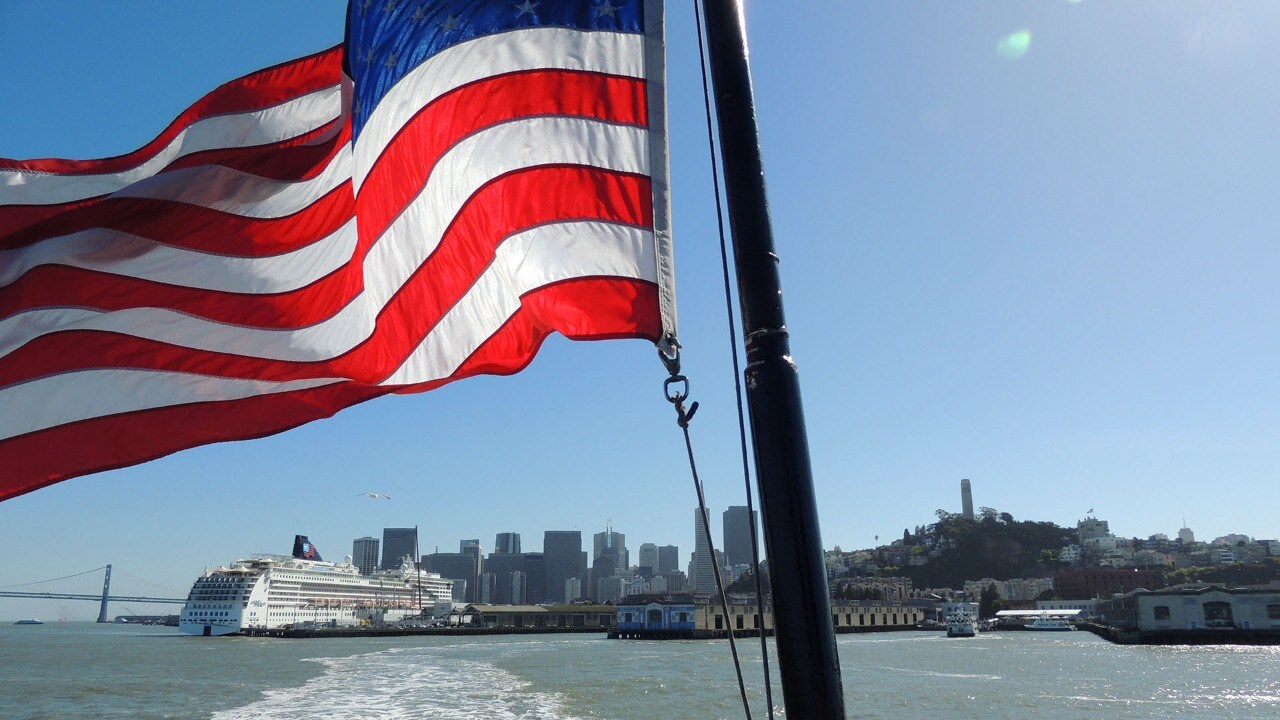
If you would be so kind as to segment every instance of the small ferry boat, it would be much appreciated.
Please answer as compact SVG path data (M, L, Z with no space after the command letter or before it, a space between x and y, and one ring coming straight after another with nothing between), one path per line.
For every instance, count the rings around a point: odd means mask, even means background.
M13 623L16 625L40 625L44 624L43 621L36 619L21 619Z
M1074 630L1073 626L1068 623L1064 618L1058 617L1053 617L1046 614L1039 617L1025 627L1029 630L1040 631L1070 631Z
M946 621L947 627L947 637L976 637L976 622L974 617L971 613L965 612L959 612L947 617Z

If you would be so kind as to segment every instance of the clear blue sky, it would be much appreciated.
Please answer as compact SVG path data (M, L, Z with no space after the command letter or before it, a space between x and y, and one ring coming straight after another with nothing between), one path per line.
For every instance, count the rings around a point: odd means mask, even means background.
M764 2L749 2L748 21L771 203L794 351L802 376L825 546L864 547L933 520L936 508L959 510L959 479L972 479L976 504L1070 526L1091 507L1121 535L1175 534L1183 516L1201 539L1233 532L1276 538L1280 433L1280 297L1280 182L1280 5L1268 1L1127 3L1055 0L980 3ZM489 552L496 531L520 531L527 549L538 549L545 528L601 532L609 519L633 549L646 541L692 549L693 492L672 411L661 397L662 369L644 342L571 343L558 338L518 377L472 379L428 394L381 399L275 438L202 447L141 466L73 480L0 504L0 585L52 577L106 564L184 591L203 568L257 552L288 552L293 533L307 533L328 557L349 554L351 539L391 526L420 525L424 551L477 536ZM0 41L12 63L0 77L0 157L101 157L144 144L191 102L223 80L340 42L342 2L151 2L0 2ZM693 427L716 528L724 506L743 503L692 11L675 3L668 9L674 205L679 299L687 371L701 408ZM38 606L0 601L0 616L93 617L89 605ZM391 501L356 497L365 490L390 493ZM1000 40L1027 31L1024 43Z

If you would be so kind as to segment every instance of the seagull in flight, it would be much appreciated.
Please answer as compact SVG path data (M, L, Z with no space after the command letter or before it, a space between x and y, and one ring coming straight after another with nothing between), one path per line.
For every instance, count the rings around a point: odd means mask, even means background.
M390 495L382 493L368 492L363 492L361 493L357 493L358 496L361 495L367 496L368 498L375 499L391 499Z

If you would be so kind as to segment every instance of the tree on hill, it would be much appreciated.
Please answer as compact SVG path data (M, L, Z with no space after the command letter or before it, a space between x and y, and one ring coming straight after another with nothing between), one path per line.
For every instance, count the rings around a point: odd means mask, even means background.
M938 522L927 529L942 553L927 564L899 569L918 587L961 587L965 581L985 577L1001 579L1020 577L1041 577L1052 574L1057 568L1057 563L1045 563L1063 547L1076 541L1075 530L1060 527L1050 522L1017 521L1007 513L1000 513L992 508L982 508L981 520L969 520L960 515L937 510Z
M979 603L979 619L989 619L994 617L1000 603L999 594L995 584L991 583L985 588L981 592Z
M1190 583L1205 583L1231 586L1250 585L1261 585L1280 581L1280 558L1268 557L1257 563L1237 563L1222 565L1183 568L1166 574L1166 584L1171 585Z

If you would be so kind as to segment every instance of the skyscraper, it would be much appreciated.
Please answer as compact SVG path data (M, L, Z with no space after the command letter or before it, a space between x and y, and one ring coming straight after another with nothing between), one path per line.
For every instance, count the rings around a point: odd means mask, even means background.
M655 543L644 543L639 548L637 564L639 568L649 568L649 572L650 576L659 572L659 550Z
M525 604L528 600L526 593L527 570L524 555L515 553L493 552L484 560L483 574L493 577L494 584L489 602L496 604Z
M582 539L580 531L544 531L543 551L545 566L545 599L550 602L567 602L579 599L579 595L566 592L566 582L571 579L578 580L579 593L581 585L585 583L587 576L587 553L582 550Z
M495 553L515 553L517 554L521 552L521 542L519 533L511 532L503 532L496 535L494 550Z
M629 567L629 555L626 547L624 534L612 531L611 523L607 525L606 532L594 534L594 549L592 560L605 556L613 558L615 568L624 569Z
M658 560L657 573L662 574L679 570L679 551L678 546L670 545L666 545L658 548Z
M384 528L382 543L382 553L381 568L385 570L390 569L398 569L406 556L417 561L417 528L411 527L409 528Z
M435 572L448 579L465 583L465 589L460 600L467 602L481 602L477 594L479 586L479 575L480 565L477 557L471 553L437 553L422 555L423 570L429 572Z
M961 479L962 508L962 517L969 520L975 520L972 496L971 485L969 479Z
M695 549L691 559L689 575L689 582L691 590L698 593L715 593L714 558L707 537L703 515L701 509L695 508L694 513Z
M723 549L727 566L752 565L752 550L751 535L752 521L755 515L754 511L749 513L746 506L731 506L722 514Z
M353 564L360 569L361 574L368 575L373 573L378 567L379 551L379 539L367 536L354 540L353 545Z

